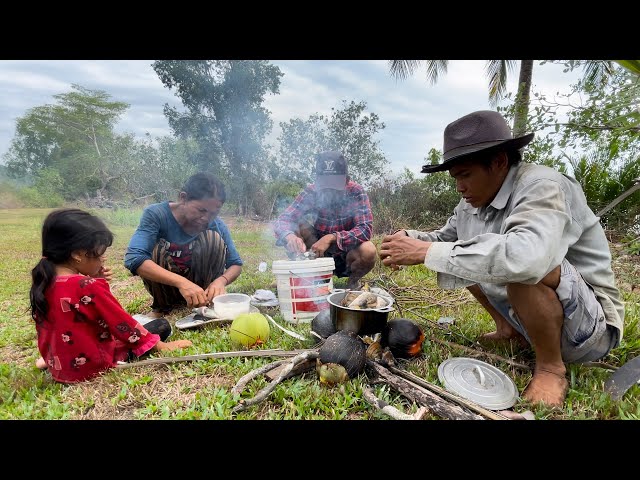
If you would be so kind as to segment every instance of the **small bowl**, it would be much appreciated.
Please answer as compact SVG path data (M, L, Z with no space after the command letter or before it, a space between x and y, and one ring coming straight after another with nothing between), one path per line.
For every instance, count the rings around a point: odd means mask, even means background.
M241 314L250 312L251 304L250 306L251 297L245 294L235 293L230 293L217 296L213 300L213 311L222 319L234 319Z

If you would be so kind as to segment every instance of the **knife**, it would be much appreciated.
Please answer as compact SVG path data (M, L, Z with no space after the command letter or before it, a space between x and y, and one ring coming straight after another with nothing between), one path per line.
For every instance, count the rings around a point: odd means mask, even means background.
M619 401L629 389L640 380L640 355L628 361L620 367L605 381L604 390L610 394L613 400Z

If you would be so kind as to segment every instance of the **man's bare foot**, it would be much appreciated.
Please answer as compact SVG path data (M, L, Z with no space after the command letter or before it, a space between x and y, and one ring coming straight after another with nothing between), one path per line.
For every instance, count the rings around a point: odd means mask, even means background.
M547 370L536 368L532 378L522 394L522 398L527 401L533 403L543 403L548 406L562 408L565 400L569 385L565 375Z
M43 370L47 368L47 364L45 360L41 357L37 360L36 360L35 364L37 368Z
M478 342L484 345L507 345L511 343L525 349L530 346L525 337L514 329L509 332L502 332L496 331L484 334L478 338Z

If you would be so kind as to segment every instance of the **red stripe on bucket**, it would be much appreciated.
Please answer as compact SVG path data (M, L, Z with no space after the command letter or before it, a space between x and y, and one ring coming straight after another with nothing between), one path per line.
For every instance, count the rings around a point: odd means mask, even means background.
M332 278L333 274L327 274L313 277L297 278L291 277L289 280L290 287L296 287L291 289L292 310L293 316L300 312L308 313L309 312L317 312L329 308L329 304L326 298L329 294L329 282ZM323 297L323 300L301 302L296 300L301 299L315 298L313 297Z

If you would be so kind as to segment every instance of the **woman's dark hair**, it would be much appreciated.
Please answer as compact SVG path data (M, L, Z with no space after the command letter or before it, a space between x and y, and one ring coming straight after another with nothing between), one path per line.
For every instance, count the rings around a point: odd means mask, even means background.
M113 241L113 234L101 219L78 208L53 210L45 219L42 228L42 258L32 270L32 285L30 291L31 317L35 320L37 314L43 319L47 317L48 307L45 297L45 291L55 277L55 266L64 263L70 259L73 251L86 250L88 255L97 257L103 254Z
M224 184L215 176L207 172L201 172L196 174L195 174L188 179L182 189L186 194L186 200L200 200L206 198L215 198L224 203L226 199L226 196Z

